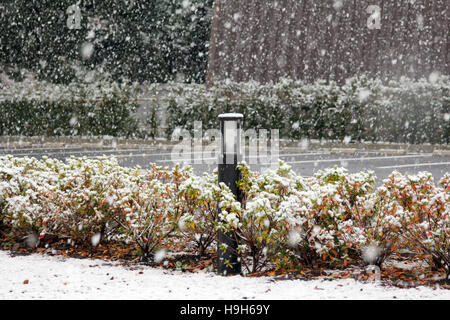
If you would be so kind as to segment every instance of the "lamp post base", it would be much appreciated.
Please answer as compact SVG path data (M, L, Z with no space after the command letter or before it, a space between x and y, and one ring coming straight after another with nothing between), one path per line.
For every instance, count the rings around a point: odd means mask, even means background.
M235 236L233 232L224 232L219 230L218 235L218 273L221 275L233 275L240 274L241 270L241 265L237 251L238 245ZM219 164L218 178L219 182L224 182L231 191L236 197L239 202L240 200L239 191L236 183L240 178L240 174L236 164Z
M218 234L218 274L226 276L229 275L235 275L241 273L241 263L238 256L237 251L237 243L232 232L226 232L219 231Z

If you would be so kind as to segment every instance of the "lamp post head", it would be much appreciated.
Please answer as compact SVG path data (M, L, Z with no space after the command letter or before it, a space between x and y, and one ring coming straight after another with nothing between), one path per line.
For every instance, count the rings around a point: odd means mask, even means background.
M231 120L242 120L243 118L243 114L239 113L224 113L226 114L221 114L218 116L220 121Z
M241 131L243 115L239 113L228 113L219 115L222 142L221 140L221 152L220 159L219 163L226 164L232 164L237 165L238 162L241 161L242 156L241 151Z

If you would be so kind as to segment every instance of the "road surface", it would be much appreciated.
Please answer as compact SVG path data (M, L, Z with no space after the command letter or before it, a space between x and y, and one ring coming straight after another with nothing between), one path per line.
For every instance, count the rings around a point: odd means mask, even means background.
M387 153L378 151L350 150L314 150L306 151L299 148L280 149L279 158L289 164L298 175L310 176L321 169L337 166L344 167L353 173L372 169L376 174L378 184L395 170L405 173L413 174L422 171L431 172L437 183L446 172L450 172L450 154L441 155L431 152L420 152ZM132 167L138 165L144 168L148 168L151 162L158 165L171 167L181 162L192 166L196 173L213 170L218 165L214 163L216 157L206 154L195 152L174 155L170 146L147 146L123 148L109 147L86 148L73 146L69 147L58 147L35 146L31 147L0 148L0 156L10 154L19 157L34 157L38 159L44 156L63 160L71 156L93 158L104 155L113 155L117 157L120 165L127 167ZM269 167L270 160L259 157L244 158L253 170L263 170Z

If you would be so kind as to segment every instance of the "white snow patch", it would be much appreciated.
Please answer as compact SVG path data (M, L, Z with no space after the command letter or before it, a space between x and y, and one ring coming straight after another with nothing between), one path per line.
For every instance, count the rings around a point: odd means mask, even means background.
M421 287L410 289L404 289L382 286L376 283L363 283L352 279L328 281L324 280L313 280L309 281L295 280L274 281L271 277L248 278L240 276L221 277L213 273L200 272L196 273L186 273L152 268L143 266L129 267L120 266L117 262L108 262L100 260L66 258L46 256L38 254L12 257L5 251L0 251L0 299L156 299L190 300L257 299L285 300L290 299L396 299L412 299L416 300L431 299L450 300L450 290Z

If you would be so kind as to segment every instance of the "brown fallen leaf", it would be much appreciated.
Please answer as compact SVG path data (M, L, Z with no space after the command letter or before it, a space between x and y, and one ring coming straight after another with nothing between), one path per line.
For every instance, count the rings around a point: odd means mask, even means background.
M314 288L316 290L325 290L325 289L317 287L316 285Z
M29 280L25 280L24 279L23 284L29 284Z

